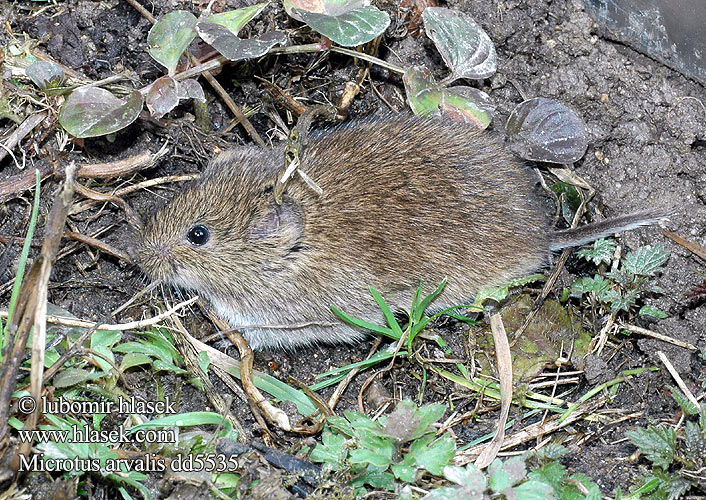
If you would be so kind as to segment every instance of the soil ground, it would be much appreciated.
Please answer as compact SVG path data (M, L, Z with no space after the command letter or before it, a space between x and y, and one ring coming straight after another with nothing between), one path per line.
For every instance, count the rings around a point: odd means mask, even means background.
M496 1L450 0L445 6L467 12L487 31L498 51L498 73L475 85L490 95L498 107L492 127L500 130L511 110L526 96L552 98L572 108L586 123L590 141L587 153L571 168L598 191L593 206L610 217L658 204L675 207L667 228L700 245L706 245L706 91L702 85L602 35L578 0ZM96 81L126 70L139 88L162 75L162 68L147 54L146 37L151 24L124 1L69 0L57 4L23 1L0 5L14 31L42 41L42 47L56 60ZM674 382L663 369L622 384L607 409L638 412L636 417L613 423L607 412L602 420L577 423L565 430L562 439L571 450L562 463L595 479L604 495L614 496L617 486L625 492L646 469L648 462L630 458L636 448L624 438L626 431L650 422L678 420L679 408L664 387ZM110 139L102 138L82 140L60 153L61 162L98 163L156 150L168 139L174 149L172 155L128 182L171 174L199 172L217 148L253 142L239 126L221 134L232 118L220 99L207 90L212 134L199 133L193 123L191 105L183 105L170 114L167 127L142 119ZM155 314L157 299L141 301L111 319L111 313L144 286L141 271L80 245L69 257L59 260L52 275L49 301L80 318L123 322ZM355 79L360 67L349 57L338 55L303 54L274 57L228 66L216 76L236 102L246 108L269 100L257 76L273 81L306 104L338 102L347 82ZM618 240L627 251L643 245L663 245L672 255L658 282L664 292L646 300L670 315L656 324L637 319L636 323L698 346L706 346L706 299L685 297L704 280L704 262L651 227L621 234ZM599 358L590 359L574 397L626 368L661 365L656 351L664 351L693 393L704 394L699 378L706 376L706 365L691 351L645 337L616 337ZM297 352L257 352L255 366L282 379L289 375L310 384L320 372L365 358L371 343L354 346L319 347ZM441 79L446 70L432 43L423 35L414 39L395 18L396 6L388 2L380 6L394 15L378 55L398 65L425 64ZM127 376L145 400L155 400L158 388L180 391L180 411L203 410L209 406L204 394L172 377L158 377L135 371ZM88 234L105 227L100 239L123 248L131 233L120 211L108 206L70 219L78 232ZM260 33L274 26L288 28L295 43L306 43L312 35L284 14L280 5L271 5L243 34ZM416 399L420 385L408 363L403 361L382 382L389 394ZM21 238L26 229L28 203L14 198L2 206L2 235ZM400 77L372 66L371 79L388 102L401 111L405 106ZM366 82L349 110L352 117L389 111ZM458 356L466 356L467 327L451 320L436 326ZM461 441L469 441L493 429L498 412L488 412L473 425L460 424L452 429ZM450 397L463 399L446 379L429 376L424 403L443 402ZM147 213L178 187L136 192L128 201L142 213ZM157 17L176 8L199 12L199 2L161 1L145 6ZM233 411L253 440L263 437L245 404L235 404ZM280 140L266 114L258 112L250 120L263 137ZM195 336L213 334L213 327L196 312L184 321ZM560 276L556 294L583 270L574 257ZM343 397L338 409L355 408L357 392L365 376L359 376ZM24 484L37 499L49 485L36 477ZM46 213L55 181L44 184L42 214ZM17 167L5 157L0 180L17 173ZM15 275L18 247L2 278L3 282ZM42 165L48 158L28 152L28 165ZM282 433L281 449L297 443L300 438ZM226 0L226 10L243 6L240 1ZM108 186L96 182L91 186L105 191ZM5 286L2 301L6 304L10 293ZM599 331L601 324L587 324L590 330ZM36 241L42 238L43 215ZM154 498L163 498L155 486ZM111 181L113 187L126 179ZM7 32L0 39L6 46Z

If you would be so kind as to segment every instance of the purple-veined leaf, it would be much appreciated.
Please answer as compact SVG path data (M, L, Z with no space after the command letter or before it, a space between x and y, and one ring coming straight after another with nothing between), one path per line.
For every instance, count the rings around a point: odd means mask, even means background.
M305 21L294 9L321 14L325 14L329 16L337 16L370 5L370 0L284 0L283 4L287 14L299 21Z
M55 63L48 61L35 61L26 68L25 73L27 77L31 79L33 83L42 90L59 87L65 80L65 74L63 69Z
M145 100L146 105L152 116L158 119L163 116L177 106L179 102L179 98L177 90L177 82L171 77L167 75L156 80L151 86Z
M427 35L435 44L443 59L452 72L451 76L447 80L451 82L459 78L480 79L488 78L495 73L497 64L497 57L494 45L484 30L469 16L463 13L450 9L438 7L427 7L422 14Z
M180 99L187 99L191 98L196 99L202 102L206 101L205 95L203 89L199 83L194 79L188 79L177 83L177 94Z
M93 87L80 87L70 94L64 103L59 114L59 123L73 136L81 138L101 136L113 133L131 124L138 116L142 109L143 99L139 91L133 91L126 100L119 99L105 89Z
M435 82L429 70L423 67L412 67L407 70L403 76L408 102L414 113L430 116L440 116L444 115L456 121L463 122L473 125L480 129L486 129L491 122L495 107L488 95L476 88L461 86L446 88Z
M584 122L570 109L564 105L553 100L539 97L521 102L512 112L507 122L506 129L510 146L520 157L530 160L563 164L575 162L584 155L588 145L588 141Z
M151 29L148 35L149 53L154 59L167 68L168 74L173 75L179 60L182 55L196 36L195 27L197 23L196 17L188 11L178 10L164 15Z
M305 23L318 32L343 46L355 46L369 42L384 32L391 22L388 15L373 6L365 6L336 15L331 15L312 12L301 9L294 9L294 11Z
M213 47L220 53L228 59L234 61L256 58L261 56L268 52L274 45L286 43L286 35L280 31L273 31L267 32L255 38L247 39L241 39L234 34L227 28L219 24L213 23L199 23L197 27L199 34L204 41Z
M443 89L443 101L441 108L446 115L456 121L461 121L475 126L480 129L484 129L489 126L496 108L490 97L485 93L473 87L461 86L456 86Z
M199 20L199 23L211 23L218 24L225 27L234 34L237 34L247 23L258 15L270 2L266 2L234 10L208 16Z

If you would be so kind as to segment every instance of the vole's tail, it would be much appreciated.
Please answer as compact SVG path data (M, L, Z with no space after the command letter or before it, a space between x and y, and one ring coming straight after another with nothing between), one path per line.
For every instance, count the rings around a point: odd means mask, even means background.
M637 212L632 214L604 220L600 222L577 227L578 228L559 231L554 232L551 237L550 248L552 251L574 246L582 245L603 237L619 232L636 228L640 226L651 225L668 219L670 214L671 210L663 210L656 209Z

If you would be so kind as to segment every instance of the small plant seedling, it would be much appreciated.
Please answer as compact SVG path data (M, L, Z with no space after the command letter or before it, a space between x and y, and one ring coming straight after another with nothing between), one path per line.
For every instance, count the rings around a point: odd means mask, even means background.
M585 277L577 279L571 286L571 296L579 298L588 294L603 308L609 311L612 315L616 315L620 312L629 313L636 307L638 300L648 293L657 293L662 291L654 282L655 277L662 269L669 257L669 253L665 251L661 245L641 247L634 252L629 252L624 258L619 268L608 272L603 276L597 274L592 277ZM578 256L594 263L607 263L611 261L615 246L604 240L598 240L591 245L580 250ZM657 318L666 317L665 313L652 306L647 306L640 308L638 314Z
M638 491L647 498L664 499L670 500L684 497L690 490L704 493L704 484L699 472L706 469L706 410L703 406L699 408L692 404L677 388L671 387L672 396L682 409L685 415L689 417L683 429L683 436L678 437L677 431L674 427L662 424L634 430L626 433L628 438L652 464L651 473L642 478Z
M393 413L374 421L362 413L351 411L345 412L344 417L329 417L322 436L322 444L317 444L310 456L312 461L322 463L326 469L337 471L349 467L354 477L350 485L360 493L366 485L393 490L396 481L412 483L423 470L435 475L441 475L443 469L453 457L455 452L455 443L448 433L436 438L432 425L440 419L445 410L445 405L433 405L417 408L413 402L406 400L399 403Z

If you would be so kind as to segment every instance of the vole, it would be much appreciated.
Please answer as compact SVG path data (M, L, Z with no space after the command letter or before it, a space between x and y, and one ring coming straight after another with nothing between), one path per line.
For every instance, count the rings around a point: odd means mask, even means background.
M254 349L356 341L366 332L341 321L330 310L332 304L353 317L380 324L382 316L368 289L374 287L392 307L408 310L419 282L428 294L446 277L448 283L433 304L435 310L470 301L481 288L501 284L545 266L551 252L569 246L577 246L610 234L660 220L658 211L647 211L564 231L552 231L547 204L537 187L537 177L527 164L509 154L495 135L453 122L395 115L360 121L313 133L302 154L301 167L323 190L321 197L298 178L291 181L279 206L271 193L282 169L284 146L268 151L246 146L219 154L205 170L201 178L157 211L141 228L135 253L143 270L153 279L194 291L211 302L217 312L234 327L238 326Z

